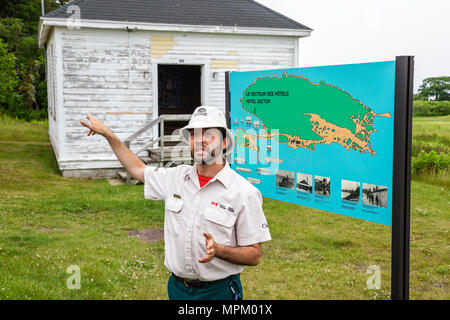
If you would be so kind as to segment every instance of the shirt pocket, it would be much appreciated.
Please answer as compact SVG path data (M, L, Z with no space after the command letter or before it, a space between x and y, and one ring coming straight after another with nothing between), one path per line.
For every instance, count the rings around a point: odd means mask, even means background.
M165 202L165 207L166 211L165 218L165 226L168 232L176 237L177 237L180 232L180 223L182 209L184 204L183 200L178 198L172 197L168 197Z
M232 241L233 232L234 226L236 219L236 215L231 213L214 208L209 208L204 211L203 215L202 232L207 232L211 234L216 242L220 244L226 245L230 245ZM203 241L204 243L204 236Z

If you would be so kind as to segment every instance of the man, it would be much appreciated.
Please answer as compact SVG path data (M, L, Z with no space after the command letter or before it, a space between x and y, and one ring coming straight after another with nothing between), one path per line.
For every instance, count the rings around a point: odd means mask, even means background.
M87 113L91 124L81 121L82 125L89 128L88 136L98 133L105 137L119 160L132 177L144 183L144 198L165 201L164 235L165 239L165 265L172 274L168 284L169 299L238 299L243 297L242 287L239 275L246 266L255 266L260 262L262 249L261 242L271 240L266 219L262 210L262 198L258 189L230 168L224 157L234 149L234 137L227 127L224 115L214 107L200 106L194 112L188 125L181 129L184 139L189 143L194 165L181 165L170 168L158 168L147 166L134 154L99 120Z

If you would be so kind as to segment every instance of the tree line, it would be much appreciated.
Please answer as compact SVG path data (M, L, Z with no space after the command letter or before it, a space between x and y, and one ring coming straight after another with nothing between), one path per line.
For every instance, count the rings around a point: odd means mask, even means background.
M6 114L10 116L28 120L47 118L47 90L45 74L46 70L44 49L38 48L38 32L39 20L42 13L41 0L14 0L14 1L0 1L0 113ZM65 4L69 0L44 0L44 6L45 12L50 12Z
M446 76L441 77L432 77L424 79L422 85L419 87L418 92L414 97L414 100L429 101L450 101L450 77Z

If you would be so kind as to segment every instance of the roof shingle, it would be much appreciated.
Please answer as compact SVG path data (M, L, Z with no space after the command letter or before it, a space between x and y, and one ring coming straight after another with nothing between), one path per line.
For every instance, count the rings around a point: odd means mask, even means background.
M60 8L48 13L43 17L66 18L74 13L66 9L71 5L77 5L80 9L81 19L157 23L191 25L230 26L260 28L272 28L304 30L313 30L291 19L252 0L126 0L74 0Z

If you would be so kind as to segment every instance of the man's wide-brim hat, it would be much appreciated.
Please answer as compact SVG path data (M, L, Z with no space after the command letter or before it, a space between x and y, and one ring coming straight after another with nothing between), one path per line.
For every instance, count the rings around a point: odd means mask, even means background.
M184 140L189 143L189 139L190 135L189 130L193 129L202 128L222 128L224 129L229 140L229 144L224 152L225 155L230 154L234 148L235 144L235 140L233 135L229 129L227 128L226 119L223 113L214 107L208 106L198 106L195 110L189 122L185 127L181 128L181 133Z

